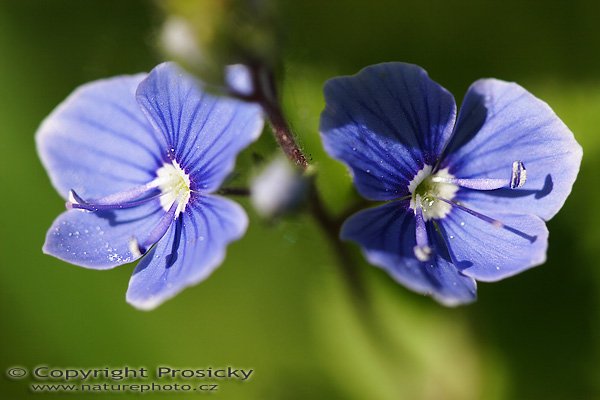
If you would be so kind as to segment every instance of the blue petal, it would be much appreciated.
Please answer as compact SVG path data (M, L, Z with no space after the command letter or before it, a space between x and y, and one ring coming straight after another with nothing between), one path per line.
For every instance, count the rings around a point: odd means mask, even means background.
M203 196L196 202L190 202L187 209L159 242L138 264L130 281L127 297L128 302L140 309L152 309L189 286L194 285L206 278L213 270L221 264L225 256L226 246L232 241L239 239L245 232L248 222L245 212L237 203L217 196Z
M204 191L210 192L215 190L232 170L237 154L260 136L264 123L261 109L258 105L228 98L214 96L202 90L199 83L173 63L163 63L152 70L148 76L139 86L137 93L138 102L159 134L163 135L173 155L179 164Z
M375 200L391 200L406 194L408 184L424 164L435 165L453 128L456 114L456 107L453 96L442 87L430 79L424 70L415 65L400 63L385 63L367 67L354 76L335 78L327 82L324 88L326 107L321 116L320 129L326 151L333 157L347 164L353 174L356 187L363 197Z
M458 119L456 131L448 150L448 155L443 164L450 166L450 173L459 178L499 178L506 179L510 177L512 162L521 160L527 169L527 181L521 189L502 189L490 192L461 190L460 199L482 210L494 210L537 215L546 220L552 218L562 206L570 192L578 172L582 156L582 150L570 131L546 103L538 99L517 84L490 79L476 81L469 89Z
M548 244L548 231L543 220L534 215L520 215L504 213L486 214L487 216L503 223L503 227L497 226L472 215L464 211L455 208L443 219L439 223L455 263L465 275L481 281L496 281L516 274L524 270L545 263Z
M244 96L251 96L254 92L254 84L251 70L247 65L241 64L234 64L232 65L228 65L225 69L225 83L230 90L236 94Z
M37 149L43 164L48 172L54 186L63 197L67 198L69 189L73 189L84 198L98 198L149 182L154 176L154 172L162 164L160 160L162 143L145 117L135 99L135 90L146 74L140 74L97 81L81 86L50 114L41 125L36 135Z
M94 269L105 269L110 268L133 261L138 258L130 253L129 244L131 239L143 237L156 225L165 212L157 199L134 208L100 212L90 212L78 210L70 210L63 213L56 219L47 234L43 250L46 253L73 264Z
M471 278L463 275L451 262L444 245L437 233L429 229L430 242L436 250L430 261L426 262L420 262L415 258L413 250L416 244L415 233L415 221L414 214L408 212L400 202L393 202L374 208L364 210L350 217L343 225L341 235L342 239L351 240L357 243L362 247L363 253L369 262L384 269L398 282L417 292L431 295L438 301L449 306L473 302L476 297L476 282Z

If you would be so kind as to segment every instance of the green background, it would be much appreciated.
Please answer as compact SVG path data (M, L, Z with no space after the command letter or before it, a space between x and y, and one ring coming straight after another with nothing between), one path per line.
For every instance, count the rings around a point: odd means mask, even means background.
M188 289L153 312L139 312L125 303L124 297L132 265L101 272L74 267L41 253L45 231L65 206L51 186L35 152L33 135L40 121L78 85L103 77L149 70L162 59L154 46L162 17L151 1L0 0L0 346L0 392L3 398L130 398L133 394L32 394L27 390L31 379L10 381L3 374L9 366L104 367L170 365L176 367L236 366L255 369L251 382L222 381L217 399L600 399L600 334L598 245L600 225L598 172L600 165L600 8L595 1L459 1L282 1L281 25L285 34L283 92L285 108L303 147L319 169L319 185L332 212L339 212L356 197L344 169L322 153L317 130L319 114L323 106L322 83L331 76L353 73L370 64L394 60L418 63L459 99L473 80L489 76L516 81L550 104L575 134L585 151L579 179L563 210L548 224L551 233L547 264L496 284L479 284L479 302L451 310L395 284L385 273L363 262L358 251L352 248L371 297L368 319L362 319L352 305L327 241L308 215L299 215L276 224L261 222L244 199L252 223L245 238L229 247L227 260L207 281ZM276 149L268 131L252 150L268 158ZM148 394L147 398L197 398L203 394L168 393ZM255 172L248 151L238 163L245 176Z

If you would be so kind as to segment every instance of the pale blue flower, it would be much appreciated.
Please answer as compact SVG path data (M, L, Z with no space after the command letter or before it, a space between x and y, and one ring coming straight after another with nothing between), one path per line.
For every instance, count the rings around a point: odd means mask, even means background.
M109 269L141 258L130 280L126 300L138 308L151 309L182 290L206 278L224 260L226 245L244 235L248 222L246 214L238 204L214 194L233 168L237 154L260 135L263 125L263 117L259 106L237 100L214 96L203 91L198 82L170 62L155 67L149 74L116 77L83 85L70 96L43 122L36 135L38 152L55 188L67 201L68 210L57 218L48 232L43 249L47 253L70 263L93 269Z

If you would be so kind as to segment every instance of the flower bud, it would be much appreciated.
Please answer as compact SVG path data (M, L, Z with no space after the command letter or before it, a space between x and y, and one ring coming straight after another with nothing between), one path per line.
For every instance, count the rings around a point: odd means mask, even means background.
M308 187L308 180L283 157L278 157L269 164L258 176L253 179L251 189L251 201L258 214L266 218L273 218L294 210L301 204L306 195Z

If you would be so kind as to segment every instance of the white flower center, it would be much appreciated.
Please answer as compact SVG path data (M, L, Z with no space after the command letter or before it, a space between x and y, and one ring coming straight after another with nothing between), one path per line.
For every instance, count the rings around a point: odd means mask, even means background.
M415 211L418 205L422 208L423 216L424 220L437 219L444 218L450 211L452 206L448 203L439 199L441 198L450 201L454 198L458 190L458 186L452 183L442 182L435 182L433 178L453 179L454 177L449 173L447 168L432 174L433 167L429 165L425 165L415 176L408 185L408 189L411 195L410 206Z
M156 171L157 177L152 183L153 186L158 187L161 191L160 201L161 205L165 211L168 211L176 200L178 204L175 214L175 218L185 210L186 206L189 201L191 192L189 176L174 159L171 164L166 163Z

